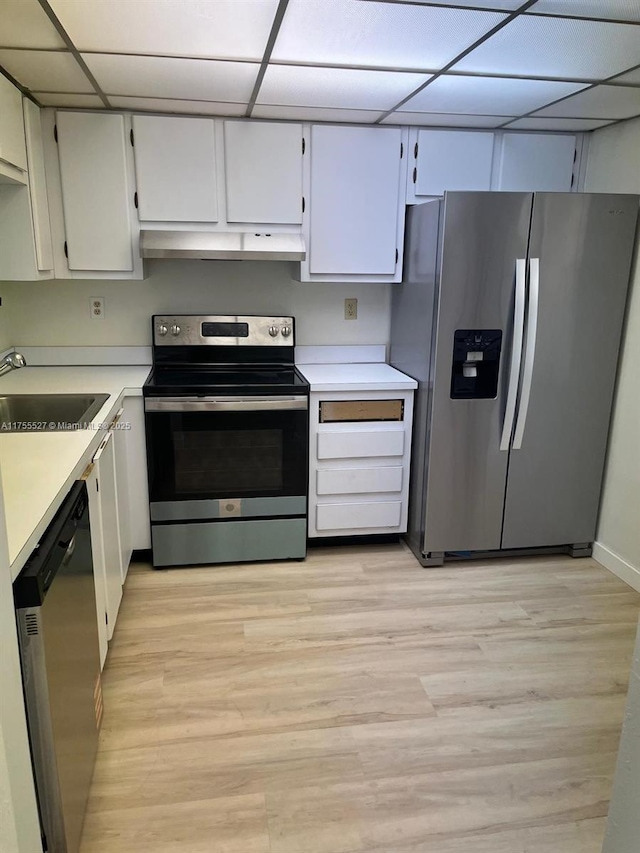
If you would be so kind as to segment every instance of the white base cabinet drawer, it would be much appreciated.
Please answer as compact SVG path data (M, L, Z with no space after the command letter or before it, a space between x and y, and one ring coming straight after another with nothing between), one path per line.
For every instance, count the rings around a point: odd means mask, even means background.
M361 468L325 469L317 470L316 491L317 495L332 495L395 492L401 492L403 480L403 466L393 467Z
M310 395L310 442L308 534L310 538L323 538L399 534L405 532L407 527L413 406L413 390L368 390L364 393L360 391L312 391ZM351 419L353 409L357 417L362 413L368 416L366 420Z
M400 430L365 430L337 432L318 432L317 451L317 459L329 459L375 457L387 457L402 456L405 448L405 432L404 428Z
M318 504L316 508L316 530L365 530L373 528L396 528L400 525L402 501L391 501L389 502L369 502L334 504Z

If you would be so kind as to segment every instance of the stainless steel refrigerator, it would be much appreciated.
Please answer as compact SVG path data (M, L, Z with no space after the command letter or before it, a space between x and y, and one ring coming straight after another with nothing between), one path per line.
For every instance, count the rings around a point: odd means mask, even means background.
M565 548L575 556L590 554L596 526L616 374L638 215L639 196L599 194L455 192L408 210L404 282L392 290L391 363L418 380L407 540L423 565L440 565L448 552L465 555Z

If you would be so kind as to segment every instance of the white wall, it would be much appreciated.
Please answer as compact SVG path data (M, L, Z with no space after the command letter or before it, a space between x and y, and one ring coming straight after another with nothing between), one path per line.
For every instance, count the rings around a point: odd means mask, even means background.
M0 478L0 852L5 853L34 853L41 849L39 827L27 737L21 682L18 647L5 525L1 477Z
M628 310L620 364L597 539L594 556L604 564L640 590L640 320L640 232L639 228ZM595 131L591 139L584 191L640 193L640 119Z
M284 262L166 261L147 261L148 278L141 282L73 281L17 282L0 284L3 306L0 310L0 340L19 345L143 345L151 343L151 315L155 313L241 313L294 315L297 322L297 342L301 344L357 344L386 343L389 335L390 284L334 284L302 283L292 280L293 264ZM89 302L91 296L105 297L105 319L100 321L90 319ZM344 300L347 296L358 298L358 320L344 320Z

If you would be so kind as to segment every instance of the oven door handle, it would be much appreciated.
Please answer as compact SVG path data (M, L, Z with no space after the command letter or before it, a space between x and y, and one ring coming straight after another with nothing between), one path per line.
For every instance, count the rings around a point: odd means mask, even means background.
M308 410L308 400L307 396L262 397L189 397L151 397L145 398L145 411L169 413L174 412L209 412L295 410Z

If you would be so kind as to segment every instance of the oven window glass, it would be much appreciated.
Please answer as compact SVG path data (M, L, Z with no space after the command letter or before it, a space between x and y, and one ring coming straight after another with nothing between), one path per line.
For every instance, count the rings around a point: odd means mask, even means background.
M308 413L303 410L242 412L146 412L146 432L151 502L162 501L283 496L305 496L307 492L308 466Z
M193 431L181 429L173 433L176 490L181 493L197 494L219 493L226 495L273 492L281 492L283 487L283 431L276 429L241 429L222 431L209 430Z

